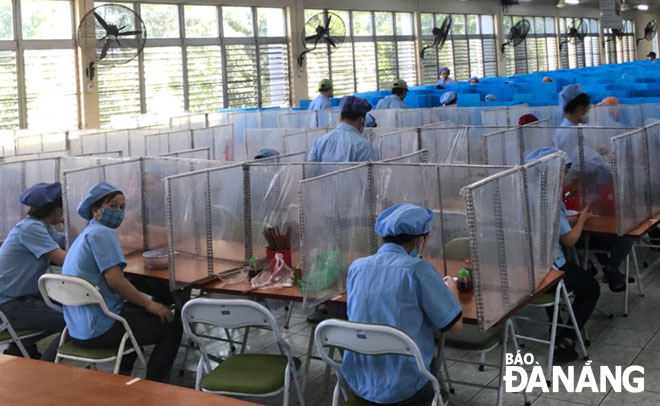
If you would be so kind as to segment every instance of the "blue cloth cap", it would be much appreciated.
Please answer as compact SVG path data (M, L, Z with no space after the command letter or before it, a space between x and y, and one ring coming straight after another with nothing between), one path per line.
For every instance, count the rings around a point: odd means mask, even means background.
M259 159L271 157L280 155L281 154L277 151L273 149L269 148L261 148L257 153L254 158L255 159Z
M344 96L340 101L339 108L341 113L352 113L364 116L372 109L371 105L367 101L367 100L359 97L353 96Z
M34 185L24 191L20 197L20 203L31 207L38 208L43 207L53 202L62 196L62 190L60 182L48 183L41 182Z
M469 82L473 80L477 80L475 81L479 82L479 78L476 76L472 76L474 77L469 77L471 78L467 81Z
M442 94L440 98L440 103L443 105L449 104L456 100L457 96L456 92L452 91L450 91Z
M379 236L384 237L395 236L403 234L414 235L422 235L429 232L434 215L432 211L426 208L410 204L404 203L392 206L381 212L376 221L375 231Z
M103 181L92 188L86 196L77 207L77 212L82 218L87 220L91 220L92 216L91 211L91 206L109 194L116 192L122 192L115 187L104 181Z
M496 101L496 96L493 94L489 94L485 96L485 101L492 102L492 101Z
M450 69L447 67L443 67L439 69L439 73L443 73L441 72L445 71L449 74L451 73Z
M524 163L527 164L543 157L560 151L559 149L552 147L544 147L537 149L527 155L524 160ZM565 158L565 165L573 165L571 160L567 155Z
M569 103L581 94L584 93L580 85L578 84L571 84L564 87L558 96L559 104L563 111L568 103Z

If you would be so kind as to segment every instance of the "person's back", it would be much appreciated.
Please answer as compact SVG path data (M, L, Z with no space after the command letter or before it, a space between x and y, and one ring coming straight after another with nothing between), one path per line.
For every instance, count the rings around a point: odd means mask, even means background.
M376 161L378 158L376 151L372 148L368 140L349 124L343 123L339 123L335 129L316 140L308 157L308 161L313 162L358 162L371 160Z
M394 95L388 95L382 99L378 102L375 108L376 110L389 109L407 109L408 107L398 96Z
M420 349L426 367L430 368L434 352L434 330L447 330L460 320L461 310L454 294L445 282L442 277L432 265L416 256L423 253L433 215L430 210L408 204L400 204L389 208L379 215L376 226L376 233L384 237L385 243L375 255L354 261L349 269L347 283L347 313L350 321L389 325L402 330L412 338ZM347 382L358 396L370 402L385 403L404 402L417 405L412 399L421 400L429 383L419 371L413 358L390 355L370 356L347 352L344 356L342 372ZM414 234L390 235L397 231Z
M340 103L340 122L335 129L316 140L313 145L308 155L308 162L356 162L374 160L378 160L378 154L371 146L368 140L362 135L365 125L366 113L372 109L365 99L352 96L345 96Z
M332 90L333 90L331 82L327 78L320 81L318 89L319 93L313 101L308 105L308 110L313 111L328 109L332 107L331 104L330 97L332 97Z

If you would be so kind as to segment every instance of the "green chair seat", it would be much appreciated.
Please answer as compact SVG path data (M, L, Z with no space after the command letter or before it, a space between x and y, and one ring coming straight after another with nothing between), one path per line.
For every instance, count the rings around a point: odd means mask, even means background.
M554 303L555 294L553 293L547 293L547 292L534 299L531 304L534 305L540 306L545 305L549 305Z
M201 387L207 391L252 394L264 394L274 392L283 387L287 362L287 357L283 355L259 354L237 354L229 357L201 380ZM300 368L300 359L294 358L295 367Z
M71 342L67 342L60 346L57 351L59 355L61 355L98 360L114 357L117 356L118 348L95 349L77 346ZM127 342L126 350L133 348Z
M34 329L26 329L24 330L15 330L16 334L19 338L39 333L42 330ZM5 331L0 332L0 342L2 342L7 341L11 339L11 337L8 330L3 330Z
M485 332L481 332L478 327L473 325L463 324L462 332L458 333L450 332L445 335L445 345L452 348L469 351L483 351L491 348L502 341L504 325L497 326L490 329Z
M369 402L358 398L354 398L342 404L345 406L370 406L377 405L379 404ZM441 390L442 401L442 405L446 404L449 400L449 394ZM432 403L432 399L431 401L418 405L421 406L430 406Z

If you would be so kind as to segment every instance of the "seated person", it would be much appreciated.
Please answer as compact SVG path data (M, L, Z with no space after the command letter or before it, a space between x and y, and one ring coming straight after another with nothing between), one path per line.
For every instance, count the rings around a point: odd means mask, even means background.
M427 368L431 368L432 359L435 353L434 334L436 330L446 331L461 327L462 311L457 299L458 293L452 277L443 278L431 264L422 259L433 218L432 210L409 204L398 204L383 211L377 218L375 231L386 242L375 255L354 261L349 268L347 281L348 315L350 321L389 325L403 330L417 343ZM369 356L346 352L342 369L344 377L357 396L367 401L380 404L419 405L431 400L434 395L432 385L419 372L414 359L402 356Z
M311 101L308 107L308 110L313 111L317 111L331 108L331 103L330 98L333 97L333 89L331 81L328 79L324 79L319 82L318 91L319 93L314 100Z
M553 79L549 76L544 76L542 81L544 82L542 83L552 83L553 81Z
M281 154L276 150L269 148L261 148L254 157L255 161L256 160L273 157L278 156Z
M90 221L88 225L72 244L62 269L62 274L83 278L94 284L100 291L110 311L125 318L130 326L140 346L156 344L147 364L146 379L163 382L167 380L179 346L182 334L182 326L180 320L175 320L172 312L164 305L150 299L139 291L124 277L123 270L126 266L126 260L122 252L117 234L114 230L120 226L124 218L125 200L123 193L108 183L102 182L93 188L79 205L76 212L83 218ZM96 349L113 348L118 346L125 332L122 324L104 315L98 306L64 306L64 318L72 340L78 346ZM129 374L137 355L133 353L123 357L120 369L121 374Z
M449 77L451 72L449 68L447 67L443 67L439 70L440 78L436 83L436 87L439 89L444 89L446 85L452 85L457 84L455 80Z
M449 91L444 93L440 96L440 104L443 106L451 105L455 105L457 102L457 93L453 91Z
M561 247L569 248L573 247L581 236L584 224L593 216L588 207L582 211L575 225L571 227L566 216L566 208L562 201L561 205L559 229L560 240L558 246L556 259L554 263L555 268L565 271L564 282L568 291L572 291L574 295L572 307L578 326L582 329L594 310L600 294L600 287L592 274L583 270L579 265L567 260ZM560 328L557 332L555 355L556 359L563 362L569 362L577 359L577 353L574 348L576 339L575 330L568 328ZM525 159L526 164L558 151L557 149L548 147L538 149L529 154ZM552 320L553 312L553 307L546 307L547 316ZM564 180L572 161L567 159L564 174ZM563 324L560 316L558 323Z
M619 102L617 98L612 96L610 96L603 99L597 106L608 106L607 114L600 117L599 120L598 126L607 127L623 128L625 126L620 122L621 114L621 107L619 106Z
M472 85L478 84L480 82L478 77L476 76L474 76L469 79L469 84Z
M521 126L533 123L537 121L538 121L538 119L535 115L531 114L525 114L519 117L518 125Z
M407 95L408 91L407 83L403 80L399 79L394 82L392 86L392 94L378 101L378 102L375 108L376 110L387 109L407 109L408 107L403 101Z
M488 102L495 102L496 100L496 96L493 94L487 94L485 97L485 101Z
M39 183L25 190L20 197L20 202L30 207L26 217L14 226L0 247L0 309L15 330L37 329L45 332L44 336L31 339L33 342L50 335L61 332L64 327L64 322L61 313L47 306L43 300L38 288L38 280L47 270L50 263L61 266L65 258L65 236L55 230L54 226L63 223L62 192L60 182L50 183ZM41 358L35 344L23 343L31 357L51 362L55 359L59 338L52 341ZM4 353L12 355L21 355L18 348L13 342Z

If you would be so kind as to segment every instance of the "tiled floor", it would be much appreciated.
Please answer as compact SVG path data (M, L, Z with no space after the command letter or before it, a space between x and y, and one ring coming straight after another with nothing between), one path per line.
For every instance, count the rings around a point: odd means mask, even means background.
M653 252L640 250L640 264L647 262L648 266L641 271L645 297L638 297L636 285L631 284L630 310L627 318L622 317L623 307L623 293L610 293L606 285L602 285L598 307L606 313L614 313L614 319L596 311L588 325L591 345L588 349L594 372L600 365L619 366L638 365L645 367L645 391L639 394L617 393L611 390L607 393L541 393L537 391L528 396L534 406L617 405L660 405L660 311L660 280L657 270L660 265L660 256ZM325 366L320 360L312 360L309 379L304 397L308 406L331 406L332 390L335 380L332 376L327 382L324 378ZM305 320L305 312L299 304L295 306L289 329L281 329L286 340L292 347L295 356L301 357L304 364L311 327ZM450 401L451 405L487 406L496 405L496 391L458 385ZM496 369L487 367L482 373L476 367L466 364L451 364L449 368L452 378L496 386L498 381ZM275 353L277 349L270 331L260 330L250 330L247 351ZM194 387L197 355L191 352L185 365L183 375L179 377L178 370L172 373L172 384ZM532 352L542 366L547 357L547 346L529 343L522 351ZM520 332L540 337L548 334L546 328L520 324ZM282 325L285 312L280 302L267 302ZM504 405L524 405L523 398L518 394L506 394ZM226 355L229 350L229 344L215 342L210 344L215 352ZM544 311L537 309L527 309L525 313L540 320L545 320ZM281 397L267 400L247 399L266 405L281 405ZM475 361L475 355L453 351L451 356ZM185 348L181 347L175 367L182 367ZM498 363L498 350L488 354L487 361L493 363ZM576 368L576 376L585 363L580 360L573 363ZM243 336L236 331L233 338L237 340ZM297 404L293 391L291 404ZM137 370L137 376L143 376L144 372Z

